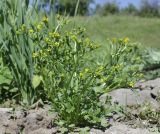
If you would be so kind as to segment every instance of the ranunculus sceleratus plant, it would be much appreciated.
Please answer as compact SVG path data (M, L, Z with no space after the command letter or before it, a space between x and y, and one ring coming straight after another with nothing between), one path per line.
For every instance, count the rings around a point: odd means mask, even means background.
M97 76L94 69L86 64L85 55L99 47L90 40L84 36L85 29L83 28L72 29L71 31L63 31L62 26L68 22L61 17L62 16L57 16L57 23L55 28L51 29L48 28L48 18L44 17L41 22L34 26L27 29L23 34L27 34L30 38L34 44L34 51L32 55L35 65L35 74L40 76L44 79L42 79L46 95L51 102L55 111L58 112L59 117L58 124L67 127L72 124L75 126L80 125L91 124L95 124L108 125L107 122L104 122L105 112L106 112L103 106L99 100L100 93L96 92L95 89L97 86ZM110 112L109 108L107 112ZM97 66L97 68L102 68L100 67Z
M95 68L90 65L88 65L86 60L85 55L99 47L90 40L84 36L84 28L71 29L70 31L64 31L63 26L67 21L59 15L57 18L57 24L55 28L51 29L48 28L48 18L44 17L41 22L33 27L28 28L25 33L29 36L33 43L35 48L32 56L35 63L35 73L42 77L44 88L46 95L51 102L55 111L58 112L59 118L58 124L67 127L72 124L72 126L76 126L84 124L97 124L105 125L108 123L104 123L104 118L106 114L110 112L110 109L105 109L99 99L100 95L104 92L108 91L114 87L120 86L120 81L115 78L121 75L117 69L123 68L125 67L121 66L126 64L119 64L120 59L118 59L117 55L121 56L123 51L130 51L130 49L126 49L125 41L128 39L125 39L119 44L116 47L119 45L125 45L119 49L121 50L115 51L115 48L111 48L112 52L110 60L107 64L102 66L98 66ZM125 61L124 56L122 59Z
M135 84L141 77L142 79L143 75L141 72L142 58L142 54L138 45L139 44L131 43L128 37L124 37L126 38L120 39L113 38L113 39L109 41L109 52L106 59L107 59L105 67L102 75L103 75L102 81L105 83L105 87L106 87L105 91L108 92L117 88L124 87L134 87Z

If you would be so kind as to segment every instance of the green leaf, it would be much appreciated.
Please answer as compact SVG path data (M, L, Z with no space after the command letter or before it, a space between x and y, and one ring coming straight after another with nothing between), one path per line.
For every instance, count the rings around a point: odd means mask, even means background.
M109 125L109 124L105 118L101 118L101 125L104 127L108 127Z
M18 90L18 88L14 87L14 88L9 91L11 92L17 92Z
M81 131L78 133L83 134L89 134L90 128L88 127L84 127L86 128L82 128L78 129Z
M2 70L0 67L0 84L8 84L9 85L12 79L11 73L10 72L7 68L3 67Z
M68 129L64 127L62 127L59 129L61 132L62 133L68 132Z
M32 84L35 90L36 87L37 88L42 81L42 77L37 75L34 75L33 77Z
M65 121L61 120L57 122L57 125L62 126L65 124Z
M74 128L75 126L75 124L71 124L70 123L69 128Z
M0 75L0 84L5 84L3 83L8 84L12 81L11 80L2 75Z
M69 113L70 113L74 111L75 109L75 107L71 106L72 107L69 107L65 110Z

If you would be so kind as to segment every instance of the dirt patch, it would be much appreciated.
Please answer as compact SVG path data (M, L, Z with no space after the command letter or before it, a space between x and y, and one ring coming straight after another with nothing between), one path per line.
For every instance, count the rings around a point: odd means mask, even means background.
M149 130L142 128L135 128L137 129L130 127L130 126L123 123L116 122L112 124L112 128L111 126L110 128L105 130L104 132L100 130L92 129L91 130L90 134L160 134L157 132L158 133L154 132L150 132Z
M0 109L0 134L20 134L22 131L23 133L24 134L56 134L57 132L57 128L53 126L52 125L51 120L54 120L56 116L56 114L49 114L49 109L50 108L46 107L43 109L41 108L37 110L28 110L30 111L17 110L14 114L11 109ZM147 134L159 134L157 133L151 132L146 129L138 128L135 129L128 125L124 123L120 122L113 122L111 121L112 126L104 131L97 129L91 129L90 134L142 134L140 133Z
M21 109L19 110L14 111L11 109L5 108L1 108L0 111L0 134L6 134L4 133L11 134L19 134L22 132L24 132L24 134L52 134L56 132L57 131L56 127L52 127L52 120L53 122L56 117L56 114L54 113L49 112L50 108L50 106L44 106L46 107L42 108L31 110L26 111Z
M50 110L51 106L45 104L44 108L35 109L26 111L27 110L19 109L14 110L11 108L0 108L0 134L19 134L23 132L25 134L52 134L57 133L58 128L52 124L57 115L54 113L50 112ZM113 102L117 102L122 105L129 106L137 105L138 104L142 104L146 101L152 102L151 103L153 107L153 108L158 109L160 105L159 104L156 100L158 96L158 92L160 92L160 78L150 81L137 83L136 88L137 89L119 89L114 91L109 94L113 97ZM96 129L91 128L90 134L142 134L140 133L147 134L158 134L158 132L151 132L146 128L134 128L130 125L125 122L117 122L115 119L113 122L112 118L110 122L112 126L104 131ZM102 95L101 99L105 98L106 95Z

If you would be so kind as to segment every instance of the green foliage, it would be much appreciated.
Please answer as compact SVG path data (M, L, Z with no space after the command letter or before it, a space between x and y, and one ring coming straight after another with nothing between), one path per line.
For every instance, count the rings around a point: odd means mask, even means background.
M154 48L155 49L151 48L146 49L143 53L143 69L145 77L145 79L154 79L160 76L159 70L160 68L160 55L159 50Z
M94 124L100 126L104 126L109 124L104 121L104 116L112 111L109 107L107 110L99 99L99 98L104 92L108 92L118 87L124 86L130 86L132 87L135 80L131 81L134 76L137 81L138 75L138 67L133 65L137 62L136 52L136 47L128 44L130 43L127 37L122 40L117 40L110 44L111 48L111 54L107 63L103 65L91 64L91 59L85 58L92 52L99 47L88 38L84 37L84 28L71 29L70 31L64 31L63 27L68 21L58 15L55 28L49 29L48 18L44 17L39 23L31 28L30 26L26 28L26 31L29 31L28 37L31 39L35 47L32 55L33 59L36 63L34 67L35 69L35 74L40 75L36 79L34 83L42 81L44 87L45 93L49 100L52 102L53 108L59 115L58 125L66 127L61 131L67 131L70 125L77 126ZM110 101L107 97L106 101L108 106L110 105ZM26 34L25 30L22 34ZM125 57L127 54L127 58Z
M143 57L144 63L144 70L148 71L151 70L155 70L159 68L160 68L160 53L158 49L148 48L144 53Z
M12 74L14 83L15 83L15 87L19 89L17 96L17 100L22 100L22 104L26 106L32 105L37 99L36 91L34 89L32 82L34 70L34 62L32 58L33 45L30 40L26 34L23 35L19 33L26 31L26 25L31 24L33 18L31 18L31 12L33 16L34 15L35 15L35 8L31 10L29 9L28 0L23 1L19 0L14 1L10 0L3 0L1 1L0 2L0 7L1 13L0 11L1 21L0 20L1 37L0 44L3 61L6 66L8 66L9 69ZM35 16L35 17L35 21L37 17Z
M115 14L119 13L119 7L116 3L112 2L113 3L107 3L105 4L101 7L97 8L97 11L96 11L98 14L106 16L107 15L111 14Z
M123 9L122 10L122 14L133 15L137 15L138 14L138 10L133 4L129 4L128 7L127 7Z
M142 0L141 9L140 7L139 15L143 17L160 17L160 9L159 11L160 8L158 4L158 1L156 0L151 1L147 0Z
M109 2L102 6L98 5L96 6L95 13L98 13L96 14L107 16L105 15L111 14L113 15L116 14L124 15L122 14L129 15L133 15L143 17L160 17L160 10L159 1L157 0L151 0L153 1L147 0L141 0L141 5L139 9L134 6L133 4L129 4L127 7L123 8L120 9L118 4L115 2Z
M59 13L62 14L66 13L72 16L76 15L75 14L76 7L78 0L71 0L73 1L67 0L61 0L59 3ZM80 15L86 15L86 14L88 11L88 7L91 2L93 2L93 0L81 0L79 1L78 12L76 12Z
M91 53L94 53L99 46L97 45L84 35L85 29L80 27L65 31L63 26L69 22L59 15L58 15L56 19L52 11L48 17L41 12L37 13L36 3L32 8L28 8L28 1L14 0L16 1L8 0L2 0L0 3L0 29L1 35L0 40L0 44L2 59L2 65L0 69L0 78L2 79L0 84L8 84L9 89L2 86L0 94L5 96L0 98L3 102L7 98L16 98L16 100L26 106L30 106L39 100L44 99L51 102L54 110L58 113L58 119L56 123L61 126L63 132L71 130L75 127L80 126L94 125L100 127L105 127L109 125L107 120L105 118L110 115L113 110L108 96L104 102L100 101L100 97L104 92L108 92L119 87L129 86L132 87L139 76L139 66L136 65L140 63L140 55L137 51L137 46L129 42L129 38L119 39L113 39L110 43L110 53L107 55L105 64L97 64L96 59L91 57ZM6 75L10 75L7 79Z
M129 41L129 37L128 39L127 37L123 39L119 39L113 38L110 42L109 47L110 53L107 54L103 64L105 63L106 64L102 71L100 71L104 74L101 74L98 70L97 73L102 75L101 81L106 84L104 86L106 87L105 92L108 92L114 89L122 87L134 87L134 85L137 81L139 79L143 77L143 74L140 73L142 66L141 68L142 62L142 56L140 52L139 53L139 49L138 45L134 44Z
M104 121L105 113L106 113L105 109L99 100L100 94L102 92L96 92L97 85L97 81L98 77L95 73L95 69L89 66L88 65L85 59L85 55L97 48L98 46L91 41L87 38L85 38L83 33L85 29L82 28L74 29L70 31L63 32L61 28L67 21L63 20L64 19L58 16L57 26L53 30L48 28L47 18L45 18L36 26L32 30L27 29L32 32L28 35L31 39L35 45L35 49L33 55L32 55L37 64L35 64L35 73L41 75L44 86L45 93L49 100L51 100L54 110L58 113L60 120L58 121L58 125L64 126L68 128L72 123L74 126L78 126L88 124L96 124L105 125ZM34 35L37 33L38 37L35 41ZM110 112L109 108L107 112Z
M12 76L8 68L1 65L0 68L0 103L4 103L4 101L5 101L14 95L15 95L15 91L14 90L10 90L12 81Z

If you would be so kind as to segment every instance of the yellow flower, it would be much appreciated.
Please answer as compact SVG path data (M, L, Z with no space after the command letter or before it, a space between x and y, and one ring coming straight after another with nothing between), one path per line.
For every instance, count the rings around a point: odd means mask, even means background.
M96 76L100 76L101 74L101 72L100 71L96 71L95 74Z
M122 64L118 64L114 66L114 69L117 70L121 70L123 66Z
M100 66L99 69L101 71L105 68L102 66Z
M38 53L33 53L32 56L34 58L38 57Z
M135 84L134 82L131 82L130 81L129 86L133 88Z
M44 57L48 56L47 55L46 52L43 52L42 55Z
M91 41L88 37L87 39L86 37L85 42L87 44L91 43Z
M141 62L141 58L140 57L136 57L135 60L135 62L140 63Z
M80 77L83 78L84 76L84 75L81 71L80 73Z
M143 78L144 76L144 74L140 73L136 75L138 76L136 77Z
M105 83L107 79L108 78L102 77L100 80L101 83Z
M51 40L47 37L43 40L47 43L51 42L49 41Z
M100 48L100 45L95 45L95 49Z
M20 31L16 31L16 34L19 35L22 33Z
M76 36L77 35L72 35L71 38L73 41L77 41L78 40Z
M21 29L23 32L26 31L26 25L24 23L21 27Z
M93 43L89 44L90 49L93 49L91 50L95 49L95 47Z
M89 69L87 68L85 68L84 72L87 73L89 72Z
M128 44L129 43L129 39L130 38L126 37L123 39L123 43Z
M48 19L45 15L42 20L44 23L48 23Z
M57 47L61 44L59 42L55 42L54 45L56 47Z
M51 36L53 38L59 38L60 36L61 35L57 32L55 32L51 33L50 31L49 36Z
M51 52L51 48L48 48L47 51L50 52Z
M41 53L39 54L43 54L43 51L42 50L38 51Z
M101 66L97 69L96 69L95 73L98 77L100 75L104 68L105 67Z
M34 33L34 31L35 30L31 29L29 31L30 34Z
M40 24L37 25L37 29L39 32L42 28L42 25Z

